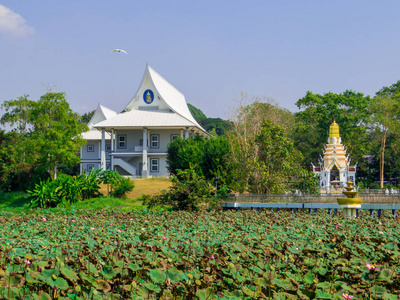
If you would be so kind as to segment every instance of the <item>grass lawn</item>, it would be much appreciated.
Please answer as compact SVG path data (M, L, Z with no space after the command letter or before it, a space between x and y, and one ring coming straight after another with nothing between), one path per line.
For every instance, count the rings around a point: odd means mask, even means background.
M172 184L170 179L169 179L150 178L152 179L134 179L135 189L134 187L133 191L127 194L127 198L129 198L133 199L139 197L143 194L145 194L154 195L158 193L162 190L165 190L169 188ZM109 194L108 193L108 189L107 185L101 185L101 187L100 192L105 195Z

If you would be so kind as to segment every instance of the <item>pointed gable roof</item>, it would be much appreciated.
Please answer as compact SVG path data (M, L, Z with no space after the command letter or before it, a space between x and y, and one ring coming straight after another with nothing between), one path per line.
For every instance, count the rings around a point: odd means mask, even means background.
M88 124L88 127L91 128L96 124L100 122L111 118L117 115L117 112L114 111L103 106L99 104L98 103L98 107L96 108L95 112L92 117Z
M186 102L185 96L171 84L154 70L150 66L146 65L145 71L138 89L130 103L125 107L124 111L128 111L132 110L134 105L136 101L139 101L139 92L145 81L146 75L154 87L164 103L174 112L186 119L192 123L202 131L206 132L197 122L194 118L190 112Z
M94 125L108 119L112 118L118 114L114 111L103 106L99 104L96 110L88 124L89 130L89 131L82 133L82 137L87 140L100 140L101 138L101 133L98 129L94 128ZM105 138L110 140L110 134L106 132Z

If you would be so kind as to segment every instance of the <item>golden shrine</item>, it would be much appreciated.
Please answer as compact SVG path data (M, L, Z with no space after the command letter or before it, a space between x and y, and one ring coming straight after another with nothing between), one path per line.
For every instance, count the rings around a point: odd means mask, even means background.
M325 194L338 193L342 193L342 189L347 186L347 181L355 182L355 177L357 164L354 166L350 166L350 160L342 143L339 131L339 126L334 120L329 129L329 138L324 150L323 157L321 157L316 167L313 163L313 171L319 178L319 192Z

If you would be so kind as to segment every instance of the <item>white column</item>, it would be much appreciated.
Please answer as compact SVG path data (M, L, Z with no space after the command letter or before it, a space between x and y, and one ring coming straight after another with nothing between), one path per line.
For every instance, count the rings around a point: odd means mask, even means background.
M147 151L147 134L148 136L147 128L143 128L143 145L142 164L142 178L146 179L148 178L148 174Z
M183 130L180 130L180 138L184 139L183 138Z
M103 127L101 130L102 137L101 140L101 154L100 152L101 163L100 165L103 170L106 170L106 166L105 149L105 130Z
M186 127L185 130L186 130L185 133L185 139L188 139L189 137L189 127Z
M114 148L114 129L111 129L111 145L110 162L110 170L114 170L113 156Z

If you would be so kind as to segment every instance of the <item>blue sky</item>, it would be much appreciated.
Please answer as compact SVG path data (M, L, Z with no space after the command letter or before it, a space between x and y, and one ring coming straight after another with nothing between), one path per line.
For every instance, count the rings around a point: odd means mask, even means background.
M0 103L29 93L31 99L36 100L49 89L65 92L73 110L82 113L95 109L98 103L118 111L128 103L136 91L147 63L184 94L188 102L203 110L207 116L227 118L235 99L243 92L251 96L263 96L274 99L279 105L292 111L297 111L295 103L309 91L316 93L334 92L339 93L349 89L373 96L381 87L390 85L400 80L400 17L400 0L373 1L327 0L303 1L215 1L58 1L54 0L28 1L0 1ZM110 52L116 48L127 50L128 55Z

